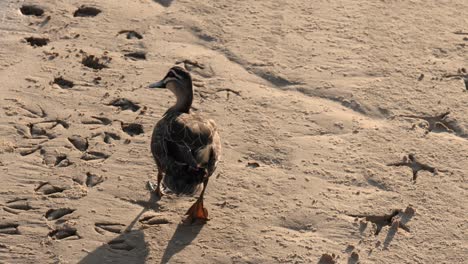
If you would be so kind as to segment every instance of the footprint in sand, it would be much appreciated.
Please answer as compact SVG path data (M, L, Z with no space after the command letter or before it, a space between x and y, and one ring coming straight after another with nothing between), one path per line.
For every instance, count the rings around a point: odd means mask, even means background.
M25 38L26 42L30 45L34 47L40 47L45 46L51 41L47 38L33 37L29 37Z
M64 208L60 208L56 209L51 209L46 212L45 217L48 220L56 220L61 218L65 216L66 215L73 213L76 209Z
M77 229L68 225L67 223L66 223L62 225L53 230L48 234L50 236L48 237L54 238L59 240L66 239L80 239L80 237L77 232Z
M37 192L47 195L63 192L66 189L64 188L53 185L48 182L44 182L46 183L42 183L34 190Z
M0 223L0 234L4 234L11 235L20 234L19 229L18 231L19 224L13 223Z
M91 188L100 184L105 181L105 178L96 174L89 172L87 172L85 176L74 177L73 180L74 181L79 184L81 185L85 185L90 188Z
M113 233L120 234L123 230L125 226L125 225L119 223L105 222L97 222L99 223L95 223L95 231L101 234L105 234L105 231Z
M101 13L102 11L99 9L95 7L85 6L83 5L77 9L74 13L74 17L94 17Z
M24 5L20 8L20 12L24 15L29 16L41 16L44 14L44 10L40 7L36 5Z

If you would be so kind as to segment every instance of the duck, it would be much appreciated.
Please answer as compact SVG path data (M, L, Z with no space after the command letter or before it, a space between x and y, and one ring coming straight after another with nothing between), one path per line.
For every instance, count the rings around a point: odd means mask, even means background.
M176 96L176 103L169 108L155 126L151 138L151 151L157 167L157 183L155 187L153 183L148 182L149 189L161 198L167 192L179 195L194 195L202 187L199 197L187 211L185 221L191 223L200 222L205 224L208 219L208 212L203 203L205 191L210 178L216 170L221 154L221 142L217 127L214 121L191 111L194 95L193 91L192 78L189 72L181 67L175 66L170 69L162 80L151 84L147 87L154 89L168 89Z

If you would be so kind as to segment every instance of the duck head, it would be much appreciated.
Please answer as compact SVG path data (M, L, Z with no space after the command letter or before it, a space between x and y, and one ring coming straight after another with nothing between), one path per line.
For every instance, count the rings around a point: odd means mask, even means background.
M193 99L193 94L192 79L189 73L183 67L175 66L170 69L166 75L162 80L155 83L149 85L149 88L166 88L173 92L177 99L176 104L172 107L170 109L180 112L188 113L190 109Z

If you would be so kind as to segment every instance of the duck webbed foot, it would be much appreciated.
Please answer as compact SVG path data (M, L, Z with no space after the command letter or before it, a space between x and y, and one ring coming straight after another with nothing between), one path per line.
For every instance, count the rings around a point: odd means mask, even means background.
M159 198L160 196L160 198L164 196L164 194L161 190L160 185L158 184L155 186L152 182L148 181L147 184L148 189L153 193L157 195Z
M184 221L184 222L189 224L193 224L196 222L203 224L204 224L209 220L208 217L208 212L206 208L204 208L203 201L204 194L208 183L208 176L203 182L203 188L199 198L197 200L189 209L186 213L187 217Z
M185 223L190 224L199 223L203 224L207 222L209 220L208 217L208 212L206 208L204 208L203 203L203 199L201 196L190 208L186 213L187 217L184 221Z

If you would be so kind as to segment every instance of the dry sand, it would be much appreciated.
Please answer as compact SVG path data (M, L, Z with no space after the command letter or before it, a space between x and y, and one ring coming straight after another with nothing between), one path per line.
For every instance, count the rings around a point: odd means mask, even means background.
M468 258L467 188L468 166L468 93L463 80L463 68L468 68L468 2L464 0L443 1L395 0L369 1L259 1L164 1L136 0L68 1L60 0L22 1L2 0L0 4L0 194L0 263L397 263L465 263ZM184 213L195 198L166 196L159 202L151 199L144 182L157 176L149 148L150 135L154 125L174 99L170 92L145 89L148 83L159 80L172 65L183 60L194 77L196 110L217 121L223 141L224 153L218 172L208 186L206 203L211 219L204 227L180 225ZM102 11L94 17L73 16L82 4ZM27 8L20 9L24 4L39 4L43 11ZM204 65L200 69L189 61ZM99 13L92 9L83 14Z

